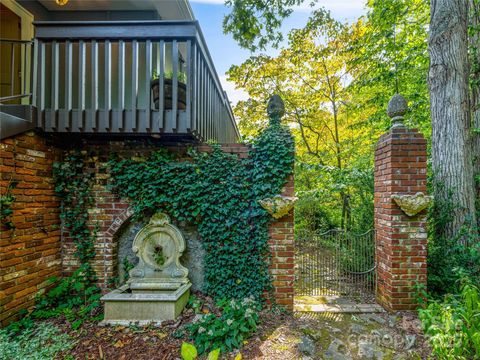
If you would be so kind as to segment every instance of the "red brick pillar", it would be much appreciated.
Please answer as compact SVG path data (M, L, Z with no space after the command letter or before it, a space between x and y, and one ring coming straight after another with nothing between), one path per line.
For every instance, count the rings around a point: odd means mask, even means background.
M272 277L274 292L273 294L275 298L276 304L284 306L287 310L293 310L294 296L294 215L292 210L289 214L278 220L270 224L269 231L270 237L269 242L271 253L270 273ZM294 196L294 178L291 174L282 192L282 196Z
M427 264L427 248L426 211L424 210L413 216L407 216L393 199L391 195L413 195L419 192L426 194L426 174L427 170L426 159L426 140L418 131L406 128L401 122L406 109L406 101L397 94L389 104L389 115L393 120L392 129L381 137L377 144L375 152L375 219L376 241L377 279L377 301L388 310L413 310L416 306L416 284L426 284Z

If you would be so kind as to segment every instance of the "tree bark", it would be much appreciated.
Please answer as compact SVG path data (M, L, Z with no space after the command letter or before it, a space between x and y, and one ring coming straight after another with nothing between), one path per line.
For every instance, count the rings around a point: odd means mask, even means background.
M451 220L442 231L443 235L450 237L455 236L466 220L476 221L475 214L475 193L473 171L472 147L470 131L471 127L469 96L469 69L467 28L468 24L468 2L464 0L431 0L431 16L429 42L430 63L429 76L429 84L432 127L432 163L435 182L434 193L435 199L439 205L445 202L451 202L454 208Z
M474 175L480 178L480 3L474 0L470 0L470 25L473 30L470 38L471 66L472 87L471 98L472 120L473 128L477 130L473 134L473 146L474 168ZM477 210L480 210L479 205L480 207L480 181L476 182L477 200ZM480 228L480 218L477 218L478 224Z

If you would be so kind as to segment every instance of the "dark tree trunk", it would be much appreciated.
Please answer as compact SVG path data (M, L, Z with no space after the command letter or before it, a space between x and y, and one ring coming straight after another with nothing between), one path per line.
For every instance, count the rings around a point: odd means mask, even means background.
M435 198L438 204L450 201L455 207L450 221L443 231L443 235L453 237L468 218L475 221L475 195L471 135L471 123L469 97L469 74L468 41L467 29L468 25L468 2L464 0L431 0L431 15L429 45L430 59L429 84L431 107L432 131L432 164L436 184L434 192Z

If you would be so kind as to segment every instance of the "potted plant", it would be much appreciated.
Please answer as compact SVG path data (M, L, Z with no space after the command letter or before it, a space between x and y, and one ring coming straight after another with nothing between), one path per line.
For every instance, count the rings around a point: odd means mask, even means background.
M182 110L186 109L186 73L178 71L177 76L178 83L177 110ZM164 100L165 98L164 107L165 110L172 110L172 105L173 91L172 93L173 85L172 79L173 77L173 72L169 71L165 72L164 83ZM154 69L151 83L151 87L153 99L154 105L155 103L155 108L159 109L159 77L158 73Z

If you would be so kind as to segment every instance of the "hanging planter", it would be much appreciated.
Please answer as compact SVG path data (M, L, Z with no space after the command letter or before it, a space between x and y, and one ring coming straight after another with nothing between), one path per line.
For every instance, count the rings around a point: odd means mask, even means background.
M177 76L178 81L177 82L178 95L177 98L177 110L186 110L186 74L180 71ZM164 110L172 110L173 90L173 83L172 78L173 74L170 72L166 72L164 80ZM160 109L159 108L160 84L158 76L154 72L153 78L151 81L151 88L153 101L156 109Z

